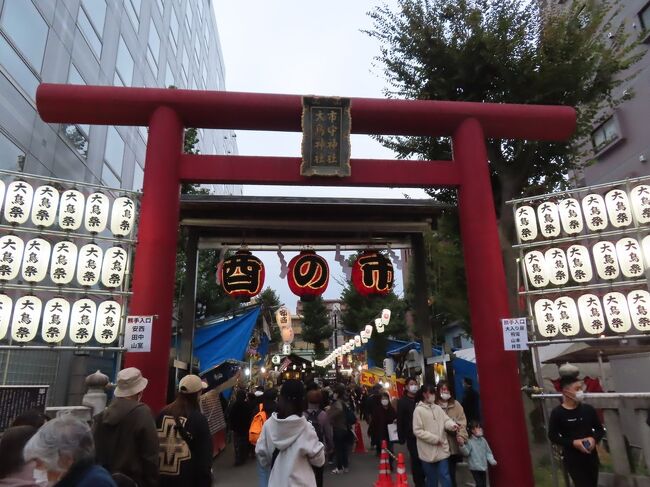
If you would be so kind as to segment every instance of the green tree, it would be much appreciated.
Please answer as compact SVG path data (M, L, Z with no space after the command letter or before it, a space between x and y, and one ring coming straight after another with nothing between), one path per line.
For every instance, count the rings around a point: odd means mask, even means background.
M271 334L271 342L278 344L281 343L281 337L279 327L275 320L275 311L282 304L278 295L271 287L266 287L255 300L261 305L260 317L258 320L258 326L261 325L262 316L265 318L269 326Z
M324 357L325 353L325 348L322 342L332 335L332 328L329 322L329 316L328 311L323 301L322 297L318 296L314 300L305 302L303 308L303 316L302 337L305 342L313 344L315 352L316 358L320 359Z
M506 201L520 196L540 194L568 186L568 172L576 168L577 160L590 152L589 137L594 122L604 109L616 106L632 94L624 89L634 73L632 67L642 54L616 18L621 2L607 0L572 2L572 6L540 12L540 2L517 0L398 0L394 10L385 5L369 13L374 27L367 33L381 44L378 60L388 83L387 96L417 99L576 106L578 110L577 132L571 140L558 143L515 140L487 140L487 146L496 209L500 222L500 234L503 251L508 250L514 239L514 217ZM400 157L414 156L428 160L451 159L451 147L448 138L416 137L381 138L384 145L396 151ZM510 277L512 304L515 304L514 255L505 254ZM429 193L444 201L455 201L456 191L429 189Z

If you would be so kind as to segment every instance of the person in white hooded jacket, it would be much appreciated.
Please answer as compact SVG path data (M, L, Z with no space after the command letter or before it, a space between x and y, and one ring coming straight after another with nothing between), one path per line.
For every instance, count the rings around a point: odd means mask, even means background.
M282 385L277 411L265 422L255 450L256 454L261 465L271 469L269 481L269 487L316 487L316 481L312 466L321 467L325 464L325 454L324 445L319 440L315 429L303 416L305 404L305 388L301 381L289 380Z
M413 432L417 440L418 455L421 460L426 479L426 487L438 487L439 483L441 487L452 487L448 463L448 459L451 454L446 432L455 432L459 431L459 425L447 416L443 409L435 403L436 397L436 387L430 384L424 386L421 391L421 399L414 410L413 419Z

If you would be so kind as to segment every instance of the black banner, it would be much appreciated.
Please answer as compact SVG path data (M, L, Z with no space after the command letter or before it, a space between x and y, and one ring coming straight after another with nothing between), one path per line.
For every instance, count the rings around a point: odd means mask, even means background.
M0 386L0 432L4 432L15 418L26 411L34 409L44 412L47 400L48 386L10 385L12 386Z

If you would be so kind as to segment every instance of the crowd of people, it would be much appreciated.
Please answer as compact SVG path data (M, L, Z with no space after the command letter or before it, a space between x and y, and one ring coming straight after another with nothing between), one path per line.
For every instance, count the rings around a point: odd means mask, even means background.
M250 460L256 463L259 487L301 486L322 487L328 462L333 475L349 472L349 453L360 431L359 417L366 421L371 445L378 457L384 446L392 453L395 442L404 444L410 455L411 471L416 487L457 487L456 472L458 463L465 458L477 487L487 486L487 468L497 465L480 423L478 397L467 380L463 403L456 400L448 382L421 385L412 377L406 380L403 396L395 401L380 385L369 389L337 383L325 386L315 382L285 381L279 389L258 387L253 391L238 388L233 393L226 415L234 447L234 466L241 466ZM57 486L104 487L120 486L161 487L190 486L207 487L212 485L212 442L207 420L201 411L199 399L205 387L199 376L189 375L181 379L175 400L154 416L148 406L141 402L147 382L138 369L129 368L119 371L113 401L88 424L68 415L50 420L41 413L30 411L16 418L0 440L0 486L27 487ZM562 376L563 403L553 411L549 427L550 440L563 447L565 467L577 487L596 487L598 475L598 456L596 447L604 432L595 410L582 402L582 383L574 372ZM391 455L390 468L395 469Z

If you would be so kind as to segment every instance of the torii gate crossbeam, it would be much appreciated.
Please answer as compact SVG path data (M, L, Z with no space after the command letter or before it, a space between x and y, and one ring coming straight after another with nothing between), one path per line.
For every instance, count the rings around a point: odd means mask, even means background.
M179 207L179 186L181 182L371 186L457 187L470 308L483 401L484 423L500 465L493 472L493 485L500 487L530 487L534 486L516 359L513 353L504 351L500 319L509 316L506 282L497 228L485 142L485 137L559 141L569 138L575 129L576 115L571 107L432 101L352 98L351 103L352 133L387 135L452 136L453 161L392 161L352 160L352 177L340 179L300 177L297 158L222 156L194 156L182 154L183 127L285 131L301 131L301 96L246 93L42 84L37 91L37 108L45 122L149 126L144 182L130 313L140 315L156 315L151 354L127 354L126 365L139 367L151 381L145 397L154 410L163 406L166 394Z

